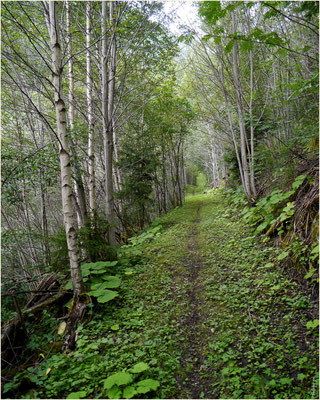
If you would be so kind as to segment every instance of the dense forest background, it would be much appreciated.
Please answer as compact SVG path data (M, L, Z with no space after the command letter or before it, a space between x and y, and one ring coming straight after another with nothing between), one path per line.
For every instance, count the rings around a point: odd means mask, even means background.
M141 255L133 246L155 219L184 204L185 197L199 193L221 191L235 214L254 229L254 235L263 235L263 241L281 250L278 259L284 266L284 274L295 280L315 300L318 293L318 105L319 83L318 47L318 1L242 2L194 2L192 22L179 19L176 14L185 4L173 1L170 10L158 1L71 1L45 2L3 1L1 7L2 71L2 325L2 355L5 393L21 396L29 390L19 387L23 378L18 365L40 364L38 359L50 357L44 350L35 354L38 347L44 346L43 337L58 327L64 335L62 349L75 349L78 323L94 316L93 307L103 307L118 295L119 277L108 275L102 286L99 279L94 279L88 296L88 279L106 267L133 267ZM31 332L38 323L43 339L33 340ZM60 307L58 320L52 319L51 305ZM157 227L145 234L147 239L157 234ZM37 318L39 312L43 313L41 325ZM61 307L68 302L69 309Z

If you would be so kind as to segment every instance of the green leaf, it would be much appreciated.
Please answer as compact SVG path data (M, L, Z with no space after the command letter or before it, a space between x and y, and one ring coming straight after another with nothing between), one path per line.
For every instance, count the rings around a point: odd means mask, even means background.
M267 385L270 387L275 387L276 385L276 381L273 379L269 381Z
M103 291L103 290L108 288L108 282L102 282L99 278L99 282L97 283L92 284L91 287L91 291L97 292L98 291Z
M81 267L82 276L84 277L88 277L86 276L90 275L90 264L86 263L88 264L82 264Z
M149 369L149 368L148 364L147 364L143 362L140 362L136 364L130 369L130 372L135 373L139 373L144 371L148 369Z
M105 290L103 296L99 296L97 299L98 302L101 303L105 303L113 299L118 296L118 292L113 291L109 290Z
M106 290L102 289L97 290L89 291L88 294L92 296L97 297L101 296L105 294Z
M126 274L124 275L132 275L133 274L133 270L130 268L126 268L124 273Z
M137 392L135 388L132 386L128 386L124 388L123 393L123 398L128 399L132 398Z
M313 268L311 268L309 272L304 276L304 279L308 279L312 277L317 270Z
M247 40L244 40L240 42L240 46L241 50L245 51L249 51L253 49L254 45L255 44L251 41Z
M211 37L212 39L212 34L208 34L204 35L201 39L203 42L207 42Z
M139 381L137 385L137 392L140 393L147 393L148 391L155 390L159 387L160 384L159 381L158 381L151 379L144 379L146 380Z
M307 322L306 327L309 329L315 329L318 325L319 327L319 319L315 319L315 320Z
M71 290L73 286L72 287L72 282L73 281L69 280L65 287L66 290Z
M120 325L116 324L112 326L111 325L110 329L115 331L118 330L119 330L119 326Z
M87 393L84 391L80 391L78 392L73 392L69 394L66 398L67 399L76 399L85 398Z
M127 372L119 372L110 376L105 380L104 381L104 388L107 389L111 389L113 385L119 385L117 386L126 385L132 382L133 379L132 374L131 374Z
M121 283L121 279L115 276L110 276L104 275L98 280L100 281L91 285L91 290L94 291L100 290L108 288L115 288L119 287ZM100 279L103 279L104 281L103 283Z
M121 283L121 279L119 277L113 276L103 275L101 278L106 281L104 284L108 285L104 287L108 288L117 288L119 287Z
M255 233L257 234L261 232L266 229L269 224L269 222L267 221L265 221L256 228Z
M227 54L231 52L233 48L234 44L234 39L232 39L232 41L231 39L225 47L225 51Z
M301 175L297 177L292 185L292 188L295 190L302 184L306 177L306 175Z
M272 196L269 201L270 203L274 205L278 203L283 200L283 197L278 195L274 195L276 196Z
M297 379L301 381L307 377L305 374L301 373L299 373L297 377Z
M288 256L289 252L290 251L287 251L282 253L276 258L280 261L284 259Z
M121 399L122 397L122 390L116 385L113 386L113 387L108 390L107 395L109 399Z
M144 394L152 390L150 388L141 386L142 387L138 386L136 390L137 390L137 393L141 393Z
M293 379L287 378L282 378L281 377L280 382L282 385L288 384L291 384L292 380Z
M267 263L265 266L265 268L270 268L274 266L274 263Z

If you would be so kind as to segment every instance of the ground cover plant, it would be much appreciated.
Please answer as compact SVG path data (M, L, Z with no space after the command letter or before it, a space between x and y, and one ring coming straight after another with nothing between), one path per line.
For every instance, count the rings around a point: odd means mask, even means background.
M64 331L58 331L59 323L51 317L52 335L38 344L42 348L37 365L18 373L12 383L6 384L4 396L31 398L133 398L137 395L141 398L267 398L310 398L316 395L318 388L318 344L316 305L307 294L300 291L297 284L283 273L276 249L265 244L254 234L254 230L233 214L233 208L228 205L221 191L209 194L189 196L184 206L156 220L151 228L119 251L126 265L105 265L107 273L115 273L123 280L117 288L119 295L110 302L92 305L92 319L77 328L77 346L75 350L63 353L53 350L51 345L43 346L45 342L56 343L63 337ZM128 268L129 253L140 255L139 262L135 259Z

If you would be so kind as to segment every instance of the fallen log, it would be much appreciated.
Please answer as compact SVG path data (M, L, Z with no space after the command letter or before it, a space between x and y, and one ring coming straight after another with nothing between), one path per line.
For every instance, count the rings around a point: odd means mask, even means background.
M22 328L23 321L27 319L29 314L34 314L38 313L47 307L56 303L57 303L67 296L68 292L66 291L62 291L30 307L23 310L16 316L5 323L2 329L1 336L1 358L6 361L10 362L14 352L15 343L18 337L19 341L23 341L27 338L23 337L26 333Z

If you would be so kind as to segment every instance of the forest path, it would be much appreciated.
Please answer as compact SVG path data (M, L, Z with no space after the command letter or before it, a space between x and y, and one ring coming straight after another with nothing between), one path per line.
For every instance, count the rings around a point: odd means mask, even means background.
M186 246L186 253L184 263L185 269L183 275L183 279L187 280L189 287L186 298L188 302L183 320L184 328L184 344L185 348L181 362L184 373L177 377L181 388L181 395L178 397L197 399L201 397L208 397L211 393L207 378L203 380L201 374L201 369L203 365L204 357L203 355L204 345L202 338L207 336L211 333L203 330L203 322L206 316L202 309L202 305L205 300L203 296L205 289L199 277L199 273L205 266L203 258L201 256L201 245L199 241L199 234L200 210L203 203L198 203L196 214L196 219L191 220L191 224L189 227L189 234Z
M277 253L273 247L262 246L259 238L253 235L251 230L236 217L223 199L221 191L214 194L189 196L183 207L177 208L156 221L162 225L162 233L145 247L144 254L149 261L147 274L139 275L141 294L151 292L143 301L145 312L151 311L155 327L152 338L154 342L159 341L158 349L163 353L156 358L168 381L162 385L161 398L216 398L252 396L256 398L293 397L298 393L312 395L313 382L317 367L316 338L306 333L306 321L316 317L306 311L312 308L311 300L300 292L295 282L282 273L276 262ZM308 360L308 379L300 359Z
M264 245L230 208L220 191L207 194L188 196L184 205L157 219L148 230L134 239L134 244L122 247L122 263L113 269L122 279L120 295L114 300L100 306L90 322L78 331L77 349L71 357L63 354L58 357L60 367L52 369L44 382L47 392L40 398L65 398L70 392L70 381L74 392L85 390L88 398L124 398L128 397L169 399L214 398L315 398L318 389L316 378L318 364L317 331L307 328L307 323L317 318L314 305L308 296L300 291L298 285L283 272L277 260L279 252L271 246ZM127 386L122 381L114 394L103 388L104 379L116 373L131 370L136 363L142 371L133 375L134 382ZM160 386L145 394L135 391L139 381L157 380ZM76 369L75 360L82 360Z

